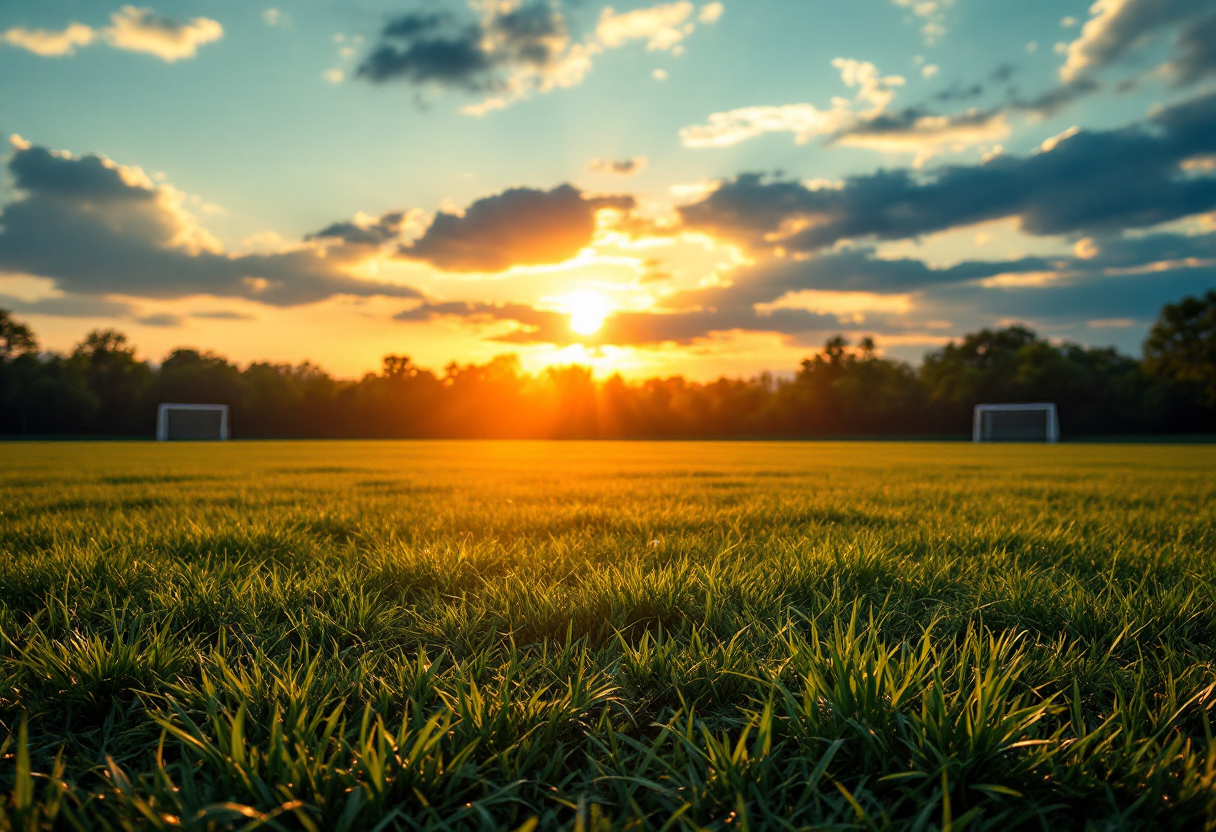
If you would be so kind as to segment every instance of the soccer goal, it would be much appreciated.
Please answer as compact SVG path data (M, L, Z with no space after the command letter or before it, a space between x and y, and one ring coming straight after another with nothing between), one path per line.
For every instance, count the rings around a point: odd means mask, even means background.
M1060 439L1056 405L1052 403L1029 403L1025 404L981 404L975 406L973 421L973 442L1040 442L1055 443Z
M225 440L229 438L228 416L230 407L220 404L193 404L163 403L158 407L157 434L157 441L176 441Z

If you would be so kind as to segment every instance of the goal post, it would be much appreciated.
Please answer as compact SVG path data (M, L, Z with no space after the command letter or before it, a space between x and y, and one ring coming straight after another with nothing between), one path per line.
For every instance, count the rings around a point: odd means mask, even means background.
M974 442L1037 442L1056 443L1059 439L1059 428L1057 410L1055 403L1018 403L1014 404L979 404L974 407L972 438Z
M221 404L199 404L161 403L158 408L157 429L156 437L158 441L221 441L229 439L229 406Z

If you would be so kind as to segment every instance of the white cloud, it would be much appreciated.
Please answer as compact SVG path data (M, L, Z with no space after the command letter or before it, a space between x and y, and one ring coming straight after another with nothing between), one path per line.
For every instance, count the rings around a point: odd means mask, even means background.
M1089 8L1089 18L1084 24L1077 38L1065 46L1064 52L1067 57L1059 72L1061 79L1066 83L1074 81L1088 72L1113 63L1148 40L1155 32L1165 27L1200 19L1213 7L1205 0L1097 0Z
M339 84L344 80L345 76L343 70L336 68L331 68L322 73L322 78L331 84Z
M150 7L139 8L127 5L111 15L112 25L102 32L106 40L114 48L151 54L168 62L194 57L199 46L218 40L223 36L223 27L216 21L201 16L185 23L156 14Z
M75 54L75 47L86 46L93 42L97 33L89 26L73 22L60 31L43 29L28 29L21 27L14 27L0 34L0 41L44 57L54 57Z
M666 80L669 76L668 72L661 68L657 68L651 72L652 76L655 80L662 81Z
M685 147L694 148L726 148L767 133L784 132L794 133L796 143L804 143L815 137L831 134L845 126L849 113L846 107L823 110L806 103L776 106L755 106L710 114L707 124L690 126L682 129L679 134Z
M268 26L274 27L283 22L284 17L280 9L272 7L264 10L262 17Z
M882 113L894 96L894 88L905 83L903 76L882 76L873 63L837 57L832 63L841 73L842 81L851 88L857 88L855 99L833 98L830 109L822 109L807 103L776 106L754 106L711 114L706 124L687 127L679 132L685 146L690 148L729 147L766 133L781 132L794 133L796 143L804 143L813 138L837 133L854 124L861 118L872 118ZM869 109L858 111L856 105L868 105Z
M199 46L218 40L223 36L223 27L216 21L201 16L185 23L159 15L152 9L127 5L111 15L111 26L99 30L74 21L62 30L12 28L0 34L0 41L44 57L69 56L75 54L76 48L90 45L101 38L113 48L150 54L169 62L194 57ZM269 9L265 15L267 22L274 26L279 20L277 9Z
M845 84L856 91L852 100L841 97L832 99L830 107L822 108L806 103L777 106L754 106L711 114L705 124L688 126L679 132L684 145L691 148L725 148L767 133L792 132L797 143L805 143L816 137L830 137L833 143L888 153L914 154L918 165L935 155L947 151L958 152L979 145L990 145L1010 134L1010 126L1004 112L973 110L947 115L918 114L914 111L888 113L897 89L905 83L903 76L883 76L873 63L837 57L833 62ZM921 69L927 78L936 73L936 67L928 65Z
M892 0L896 5L909 11L910 15L909 20L918 18L921 22L921 32L927 45L933 45L937 39L945 35L948 29L944 26L945 14L945 9L953 4L953 0Z
M612 7L606 7L602 10L596 29L596 35L605 47L616 48L631 40L646 40L648 50L669 50L678 44L692 29L684 24L693 15L694 5L688 0L679 1L618 14Z
M724 12L724 5L720 2L711 2L702 7L698 16L698 20L703 23L709 24L716 23L721 17Z
M1077 134L1080 129L1078 125L1073 125L1060 133L1045 140L1041 144L1039 150L1045 153L1050 152L1056 148L1060 143Z
M933 64L929 64L921 68L921 73L924 78L930 79L939 72L939 67Z

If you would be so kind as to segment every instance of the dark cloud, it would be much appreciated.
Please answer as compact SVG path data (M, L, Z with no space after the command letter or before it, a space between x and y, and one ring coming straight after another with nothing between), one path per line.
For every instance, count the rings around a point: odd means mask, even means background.
M859 121L832 136L828 143L871 146L881 149L902 149L914 152L939 144L955 142L973 144L986 138L998 138L1008 131L1003 108L975 109L941 116L922 108L913 107L894 112L886 112Z
M647 161L646 157L634 157L634 158L614 160L597 158L592 160L588 163L588 169L595 173L626 176L637 174L646 167Z
M967 261L948 268L935 269L916 259L877 257L874 249L869 247L839 251L799 260L786 258L770 260L731 273L732 285L723 287L708 287L675 293L662 301L663 307L671 309L706 307L715 309L750 308L754 305L770 303L789 293L807 290L839 292L864 292L886 294L904 294L939 285L968 282L1007 273L1035 272L1053 268L1051 262L1042 258L1024 258L1012 261Z
M101 297L82 295L66 295L29 301L16 297L0 294L0 306L16 313L31 315L47 315L82 318L125 318L132 316L133 308L130 304Z
M157 313L136 318L135 322L144 325L158 327L176 327L180 326L184 323L184 319L179 315L168 313Z
M1182 261L1164 261L1155 263L1144 262L1125 269L1094 268L1065 272L1041 285L988 286L970 283L933 287L924 293L922 302L935 316L958 319L967 317L990 322L1013 319L1040 324L1067 325L1085 321L1119 319L1146 324L1154 319L1163 305L1186 295L1200 294L1216 285L1216 268L1210 262L1206 264Z
M1216 152L1216 95L1208 95L1162 110L1146 124L1108 131L1082 131L1059 140L1051 150L1024 157L1000 156L976 166L946 166L925 177L905 168L848 178L839 189L812 189L797 181L768 181L754 173L730 180L702 200L679 209L685 226L740 241L759 249L779 246L791 251L814 251L851 238L903 239L985 221L1018 216L1024 231L1038 235L1108 232L1145 227L1216 208L1216 176L1183 176L1179 166L1188 157Z
M256 320L255 316L242 312L226 310L207 311L196 311L189 313L189 317L202 319L236 321Z
M985 92L985 87L979 83L964 87L956 84L933 95L932 99L939 102L954 102L971 100L982 96Z
M272 305L288 306L323 300L336 295L420 297L414 288L355 279L345 272L354 262L310 247L270 254L230 255L181 208L182 195L165 186L155 186L138 170L119 167L99 156L72 157L35 146L19 148L8 163L20 196L0 209L0 271L49 277L60 291L87 296L114 294L142 297L173 298L197 294L248 298Z
M1056 86L1028 100L1015 97L1009 108L1014 111L1034 114L1046 118L1054 115L1079 99L1098 92L1102 89L1102 84L1090 77L1081 77L1074 81Z
M381 32L379 41L356 70L359 76L378 83L399 80L418 85L431 84L477 92L500 91L506 84L504 73L520 68L543 72L557 65L569 41L564 19L556 7L544 2L532 2L507 11L488 14L479 22L463 22L448 14L408 14L390 21Z
M1176 45L1185 52L1189 44L1199 44L1201 52L1211 55L1210 40L1205 49L1201 39L1211 31L1213 15L1211 0L1126 0L1119 3L1095 4L1093 14L1076 41L1069 45L1067 60L1060 74L1065 81L1072 81L1121 61L1157 33L1172 30L1177 33ZM1196 75L1179 72L1178 81L1192 82L1216 69L1216 65L1202 60L1192 68L1200 70Z
M406 213L402 211L391 211L382 215L375 222L367 224L359 224L349 221L337 222L317 232L306 236L305 240L340 240L349 245L377 246L397 238L401 232Z
M1177 86L1183 86L1195 83L1208 76L1216 76L1216 11L1208 16L1196 21L1181 32L1177 39L1176 45L1178 56L1170 65Z
M547 326L556 319L566 321L566 316L557 313L537 309L525 304L513 303L499 304L483 302L452 301L446 302L432 302L428 301L394 315L392 319L403 322L422 322L447 318L463 320L476 323L484 323L496 321L513 321L529 326Z
M593 239L597 211L608 208L629 211L635 204L632 196L587 197L571 185L565 184L548 191L517 187L474 202L462 216L440 212L422 237L399 249L402 257L428 262L441 270L463 272L499 272L516 265L532 265L560 263L574 256Z

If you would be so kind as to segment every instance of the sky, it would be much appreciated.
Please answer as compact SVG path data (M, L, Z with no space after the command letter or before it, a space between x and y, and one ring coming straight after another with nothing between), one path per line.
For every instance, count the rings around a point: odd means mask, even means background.
M46 349L67 351L93 327L118 327L153 362L179 347L207 348L236 361L315 362L340 377L358 377L394 353L434 369L514 352L527 370L576 363L632 378L679 374L695 379L789 372L831 336L873 337L884 354L913 362L967 331L1022 323L1046 337L1136 354L1161 305L1216 287L1216 4L1204 0L679 0L665 3L570 0L161 0L151 7L87 0L4 0L0 10L0 305L32 325Z

